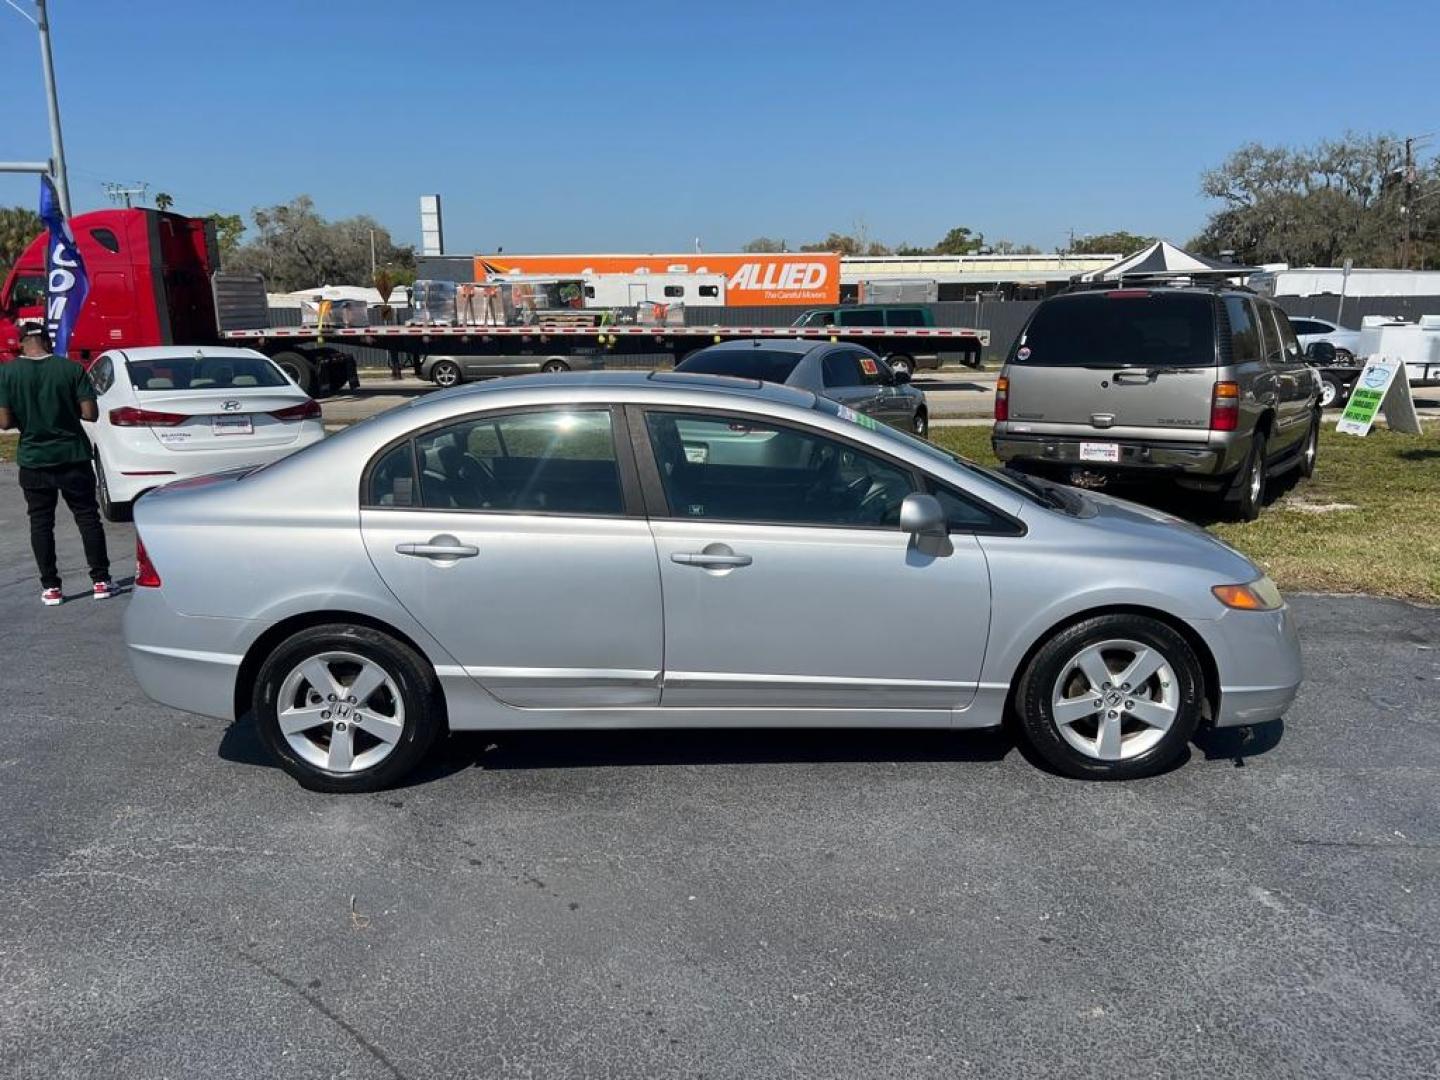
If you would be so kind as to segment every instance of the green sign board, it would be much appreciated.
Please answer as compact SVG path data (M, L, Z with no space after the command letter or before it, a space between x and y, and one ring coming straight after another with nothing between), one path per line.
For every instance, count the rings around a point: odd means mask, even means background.
M1397 361L1370 359L1366 364L1355 384L1343 414L1336 427L1337 432L1362 436L1368 433L1385 400L1387 393L1403 364Z

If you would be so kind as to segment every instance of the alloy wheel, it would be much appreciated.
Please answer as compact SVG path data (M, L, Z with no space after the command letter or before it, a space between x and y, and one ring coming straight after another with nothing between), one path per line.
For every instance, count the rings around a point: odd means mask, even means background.
M1064 664L1051 692L1051 715L1057 730L1066 743L1083 755L1101 761L1129 760L1150 751L1161 741L1177 717L1179 702L1178 680L1169 661L1157 648L1129 639L1111 639L1081 649Z
M356 773L377 765L392 753L405 731L405 708L395 679L375 661L351 652L332 651L314 655L294 667L281 684L277 702L277 719L280 732L295 753L315 767L338 773Z
M452 364L445 363L437 366L433 373L434 383L443 388L448 388L457 384L459 380L459 370Z

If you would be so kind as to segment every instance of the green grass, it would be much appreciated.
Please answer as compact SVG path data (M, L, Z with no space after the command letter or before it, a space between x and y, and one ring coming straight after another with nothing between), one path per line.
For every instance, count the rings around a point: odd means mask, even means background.
M1364 438L1338 435L1328 426L1322 435L1316 473L1309 481L1279 480L1271 503L1254 523L1217 520L1216 504L1208 498L1175 489L1148 494L1142 489L1118 492L1124 496L1140 498L1198 522L1261 565L1286 590L1366 593L1440 604L1440 424L1428 422L1422 436L1406 436L1378 428ZM988 427L933 428L933 440L980 463L993 464Z
M19 434L0 434L0 462L14 463Z

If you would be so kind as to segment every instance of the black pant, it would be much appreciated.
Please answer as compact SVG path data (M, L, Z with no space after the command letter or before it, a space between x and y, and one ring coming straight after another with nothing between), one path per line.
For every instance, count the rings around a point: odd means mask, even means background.
M59 496L63 496L79 528L92 582L109 581L110 573L105 535L98 510L94 472L89 461L41 468L19 468L19 479L26 501L30 525L32 549L39 569L43 588L60 588L61 582L57 567L54 533L55 513Z

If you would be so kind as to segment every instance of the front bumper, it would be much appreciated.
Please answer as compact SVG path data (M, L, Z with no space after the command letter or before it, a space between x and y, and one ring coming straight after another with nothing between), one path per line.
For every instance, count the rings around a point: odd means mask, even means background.
M1205 642L1215 661L1219 682L1219 699L1213 720L1215 727L1241 726L1265 723L1280 718L1294 701L1303 677L1301 649L1293 617L1288 605L1274 612L1226 611L1218 620L1190 624Z
M1225 469L1225 448L1195 443L1170 443L1108 437L1100 431L1088 438L1052 435L1019 435L999 432L998 428L992 439L993 449L1002 462L1024 461L1059 466L1071 466L1109 473L1179 473L1207 477L1220 475ZM1120 459L1118 463L1082 461L1080 451L1082 442L1100 442L1120 445Z

